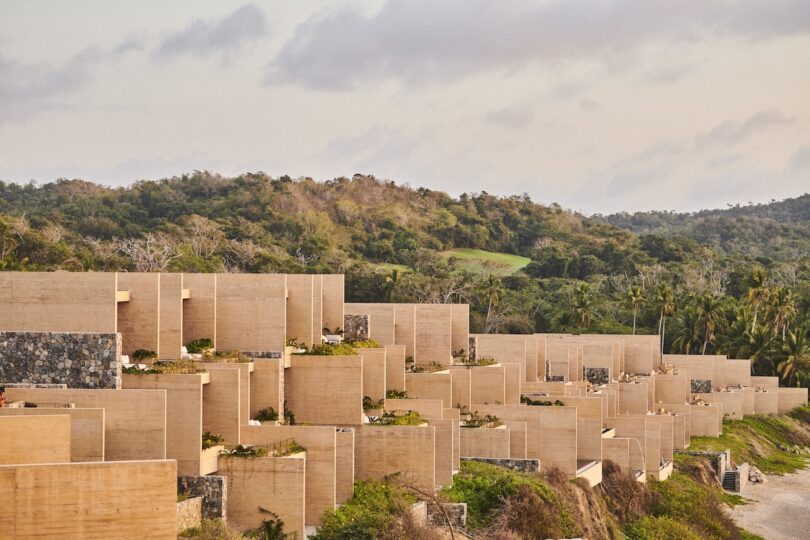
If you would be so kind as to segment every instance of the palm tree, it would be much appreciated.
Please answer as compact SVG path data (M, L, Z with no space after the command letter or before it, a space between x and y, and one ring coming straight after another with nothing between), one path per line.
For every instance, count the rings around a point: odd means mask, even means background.
M580 329L590 326L595 315L591 290L587 283L579 283L575 288L572 295L571 308L572 315L576 325Z
M751 329L752 334L756 325L759 308L767 304L770 296L770 290L766 287L767 283L767 275L764 269L760 268L754 269L749 277L749 288L746 294L746 300L753 310L753 317Z
M786 287L781 287L775 293L771 295L769 309L774 330L777 333L781 332L782 338L784 341L787 328L797 314L797 310L795 296L792 290Z
M701 321L697 310L694 306L689 306L678 314L676 321L676 331L672 346L672 352L682 354L692 354L694 350L698 350L701 339Z
M775 371L772 361L777 341L772 329L768 327L763 326L755 329L754 333L746 333L747 343L744 344L739 355L740 358L749 358L751 361L752 372L763 375L773 375ZM762 370L762 366L766 360L770 363L770 370Z
M722 342L717 348L718 352L726 354L731 358L742 359L749 358L745 356L749 342L752 315L750 309L745 305L739 305L734 312L734 316L728 325L724 334Z
M656 289L654 301L660 315L659 322L659 334L661 338L661 354L663 355L664 351L664 347L666 327L666 320L668 316L672 316L675 312L676 304L673 292L666 284L662 284Z
M697 298L696 306L701 326L703 330L703 345L701 353L705 355L708 343L715 340L717 327L723 318L724 314L723 302L720 298L710 294L705 294Z
M636 324L638 311L645 301L642 288L638 285L630 286L627 292L627 300L631 307L633 315L633 334L636 335Z
M787 334L783 347L783 351L786 356L777 366L777 370L782 379L787 385L791 385L795 381L797 387L801 383L801 379L805 376L810 366L810 344L807 339L807 329L800 329L795 333L790 330Z

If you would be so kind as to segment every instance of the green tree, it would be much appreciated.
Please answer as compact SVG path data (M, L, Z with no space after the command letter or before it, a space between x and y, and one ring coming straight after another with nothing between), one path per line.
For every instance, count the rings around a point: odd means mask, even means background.
M796 333L788 331L783 347L783 351L785 355L785 359L778 363L777 370L783 381L789 386L794 383L799 386L803 377L805 377L810 366L810 344L807 339L807 329L800 329Z
M706 293L697 298L696 305L696 309L703 332L703 344L701 354L706 354L707 347L709 343L715 341L717 328L723 319L724 315L724 308L722 298Z
M770 302L768 307L774 332L781 333L782 339L785 340L787 330L790 324L795 318L797 314L797 310L795 296L792 290L786 287L780 287L770 298Z
M666 284L661 284L656 289L654 299L655 305L659 314L659 325L658 332L661 337L661 352L663 355L666 330L666 319L674 314L676 309L676 304L673 292Z
M676 321L676 331L672 346L672 352L676 354L691 354L699 348L701 339L701 321L697 309L693 306L689 306L679 312Z
M571 312L575 324L580 330L591 325L596 314L595 309L592 291L587 283L578 283L574 289L571 300Z
M753 319L751 325L751 332L753 332L757 322L759 309L768 303L770 296L770 291L767 287L767 275L764 269L759 267L754 269L748 279L749 287L746 296L746 300L753 310Z
M627 301L632 311L633 319L633 334L636 335L636 329L637 315L640 308L646 301L642 288L638 285L634 285L629 288L627 292Z

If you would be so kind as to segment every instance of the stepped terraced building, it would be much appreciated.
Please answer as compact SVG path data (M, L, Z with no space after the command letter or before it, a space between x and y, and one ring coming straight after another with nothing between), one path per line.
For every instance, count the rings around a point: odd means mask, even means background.
M286 530L302 537L320 524L323 515L351 498L355 480L376 479L395 473L427 491L450 484L463 459L481 459L527 471L557 467L570 477L601 483L603 460L611 460L643 482L648 478L666 479L672 470L673 453L688 448L691 436L719 436L723 418L785 412L807 401L807 389L779 388L777 378L751 376L750 361L714 356L661 355L659 336L603 335L470 335L467 305L367 304L345 303L342 275L75 273L7 273L0 273L0 386L5 386L7 403L0 411L0 530L9 537L170 538L202 517L221 517L242 530L258 527L271 511L283 520ZM208 338L217 354L187 355L183 345ZM323 341L341 341L337 328L354 348L321 346ZM240 457L249 445L257 456ZM178 503L178 491L193 497ZM395 422L403 414L416 421Z

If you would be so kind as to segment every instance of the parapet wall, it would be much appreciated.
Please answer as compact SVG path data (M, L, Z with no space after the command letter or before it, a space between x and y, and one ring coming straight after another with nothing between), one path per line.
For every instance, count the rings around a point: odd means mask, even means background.
M116 333L68 333L46 332L0 332L0 381L12 383L38 384L63 384L70 388L103 389L121 389L121 335Z

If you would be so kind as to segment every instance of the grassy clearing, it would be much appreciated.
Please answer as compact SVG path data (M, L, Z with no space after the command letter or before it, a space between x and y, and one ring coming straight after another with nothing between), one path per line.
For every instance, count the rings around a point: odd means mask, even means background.
M457 248L440 253L445 258L453 257L458 260L458 264L460 268L472 271L484 269L491 273L502 275L509 275L523 268L532 261L528 258L511 254L491 252L479 249L463 248Z
M389 273L394 270L396 270L401 273L410 272L412 271L411 268L406 265L393 263L372 263L376 268L385 272Z
M724 422L723 434L718 437L692 437L689 451L720 451L730 448L733 461L737 463L748 462L767 474L786 474L804 468L810 458L807 454L798 454L779 448L792 448L796 445L803 448L810 445L810 406L805 406L792 411L789 415L769 416L762 415L747 417L740 420L728 420Z

